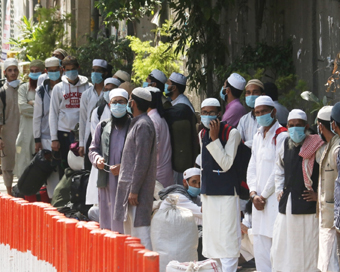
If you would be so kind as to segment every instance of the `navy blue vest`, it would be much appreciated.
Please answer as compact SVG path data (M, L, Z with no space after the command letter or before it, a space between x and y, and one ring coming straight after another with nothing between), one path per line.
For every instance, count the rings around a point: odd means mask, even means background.
M284 164L285 178L283 194L279 203L279 212L285 215L286 211L286 207L289 194L291 194L292 209L291 214L312 214L316 213L316 202L308 202L302 198L303 190L307 190L304 183L302 168L302 158L299 154L301 146L295 146L291 149L289 149L288 142L289 138L286 138L284 144ZM313 190L317 193L318 186L319 166L315 161L311 178L313 182Z
M235 195L235 189L238 195L239 193L239 182L238 182L236 169L233 165L227 172L223 172L222 168L218 164L214 159L206 147L208 144L212 142L211 138L209 136L209 130L203 129L201 133L202 139L202 173L201 190L201 194L212 195ZM225 129L226 123L221 122L220 127L220 133L219 138L224 148L227 141L223 140L222 134L226 133Z

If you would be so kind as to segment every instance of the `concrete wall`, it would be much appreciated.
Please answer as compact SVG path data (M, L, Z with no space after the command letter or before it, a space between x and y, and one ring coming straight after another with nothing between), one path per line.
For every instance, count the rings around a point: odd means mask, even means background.
M335 59L336 55L340 50L338 39L340 32L340 2L333 0L284 0L286 1L272 0L268 1L262 0L244 0L237 2L236 6L225 14L227 19L225 22L222 22L224 36L230 48L230 60L240 53L240 49L245 45L249 44L253 45L257 42L265 42L269 44L283 43L290 37L293 42L293 57L297 75L299 79L305 80L308 84L308 88L320 97L326 95L332 99L335 93L325 93L326 88L324 85L331 74L332 69L331 62ZM263 17L261 21L261 12L256 10L256 4L265 3L263 11Z

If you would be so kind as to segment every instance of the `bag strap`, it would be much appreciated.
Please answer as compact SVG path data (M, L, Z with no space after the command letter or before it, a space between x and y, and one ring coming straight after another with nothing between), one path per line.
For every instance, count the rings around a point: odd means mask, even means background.
M6 92L4 86L0 88L0 98L3 104L3 125L5 125L5 118L6 102Z
M287 130L287 128L285 127L279 127L276 131L274 136L273 139L274 144L275 146L277 142L276 141L277 138L280 133L288 131Z
M100 121L101 117L106 106L106 103L102 103L104 104L99 105L97 111L98 120Z

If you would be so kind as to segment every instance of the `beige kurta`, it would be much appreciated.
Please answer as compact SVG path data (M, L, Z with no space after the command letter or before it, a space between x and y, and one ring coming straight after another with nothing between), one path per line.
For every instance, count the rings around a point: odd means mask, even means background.
M6 93L6 98L5 121L5 125L3 125L3 104L0 98L0 125L2 125L1 134L5 147L4 150L6 156L1 159L2 166L2 170L6 170L11 171L14 169L15 163L15 143L19 130L19 122L20 118L18 104L18 87L14 88L5 83L4 86ZM8 184L9 187L12 184Z
M16 161L14 173L19 179L25 169L30 163L33 157L32 155L35 153L35 147L33 133L33 111L34 107L27 102L35 100L35 91L29 90L29 83L25 83L19 87L18 92L18 101L20 116L20 121L19 132L18 136L16 140Z

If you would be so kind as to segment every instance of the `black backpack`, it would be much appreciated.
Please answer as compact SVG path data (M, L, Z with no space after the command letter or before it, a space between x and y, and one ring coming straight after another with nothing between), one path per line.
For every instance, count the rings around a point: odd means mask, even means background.
M84 203L85 205L86 196L86 192L88 184L89 179L90 171L84 170L77 175L73 176L71 183L71 197L70 201L73 203Z
M27 196L33 195L37 193L40 189L42 185L46 183L47 179L56 168L56 167L52 162L52 152L46 149L42 149L37 153L31 161L27 168L26 168L21 176L18 181L18 188L21 193Z
M167 122L169 128L171 140L172 154L172 166L175 171L182 173L189 168L193 167L196 158L199 153L199 144L197 135L196 124L197 120L195 115L189 106L185 104L178 104L165 110L164 118Z

